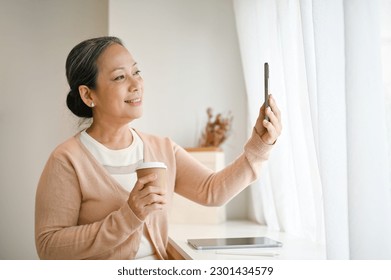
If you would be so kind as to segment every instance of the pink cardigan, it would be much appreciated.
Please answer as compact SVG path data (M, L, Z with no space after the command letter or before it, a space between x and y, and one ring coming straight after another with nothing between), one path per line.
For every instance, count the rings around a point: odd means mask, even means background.
M144 222L138 219L127 204L128 194L95 159L79 140L79 133L56 148L50 156L41 176L36 193L35 224L35 237L38 254L41 259L133 259L137 253L144 223L159 259L167 259L166 249L168 238L167 210L155 212L147 217ZM260 172L261 165L267 158L272 146L264 144L259 136L254 132L244 148L244 152L232 163L224 169L215 173L203 166L183 149L168 138L162 138L138 132L144 143L144 161L163 161L168 167L168 207L170 207L173 191L203 205L217 206L224 204L255 180Z

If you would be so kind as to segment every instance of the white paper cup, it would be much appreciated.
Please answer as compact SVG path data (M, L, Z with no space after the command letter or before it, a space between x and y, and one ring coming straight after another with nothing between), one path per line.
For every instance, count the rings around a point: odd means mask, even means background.
M144 185L147 186L151 186L149 185L167 188L167 166L162 162L143 162L136 168L137 178L140 178L148 175L152 173L156 174L157 175L157 179L153 181L146 184Z

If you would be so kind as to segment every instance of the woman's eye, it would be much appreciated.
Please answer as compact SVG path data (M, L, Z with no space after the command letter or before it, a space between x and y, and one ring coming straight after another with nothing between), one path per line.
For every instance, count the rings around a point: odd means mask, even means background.
M114 80L116 81L124 79L126 77L123 75L119 75L121 76L117 76Z
M132 75L138 75L142 72L139 70L135 71L136 72Z

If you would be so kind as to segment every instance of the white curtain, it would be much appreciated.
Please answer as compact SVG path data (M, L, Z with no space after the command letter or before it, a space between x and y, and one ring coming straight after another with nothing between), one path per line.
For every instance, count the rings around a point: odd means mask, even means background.
M270 88L278 103L283 115L283 132L263 173L262 179L252 186L252 213L254 219L271 227L319 242L325 241L328 259L391 259L391 193L388 167L384 100L381 77L379 7L378 0L327 1L321 0L234 0L234 6L248 98L249 131L256 118L258 107L263 97L263 62L270 62Z

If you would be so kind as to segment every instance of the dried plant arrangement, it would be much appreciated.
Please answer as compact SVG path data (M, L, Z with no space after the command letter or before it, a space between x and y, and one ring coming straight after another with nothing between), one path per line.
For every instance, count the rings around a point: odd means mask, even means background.
M201 147L215 147L217 148L221 146L223 142L225 142L229 136L233 119L231 112L224 116L220 113L214 117L212 108L208 108L206 112L208 117L207 123L201 137L199 145Z

